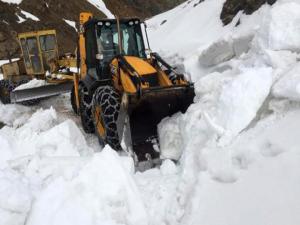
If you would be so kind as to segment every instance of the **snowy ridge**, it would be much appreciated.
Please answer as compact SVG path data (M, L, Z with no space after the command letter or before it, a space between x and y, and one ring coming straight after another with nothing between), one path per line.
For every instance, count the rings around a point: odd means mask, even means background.
M226 225L281 224L300 225L300 156L299 152L300 112L300 60L299 15L298 10L300 3L296 0L279 0L272 6L265 5L250 16L239 13L230 25L223 27L218 17L224 1L212 0L201 1L191 0L170 11L149 20L151 47L172 63L176 63L195 84L196 98L185 114L179 113L162 121L158 127L162 157L168 158L161 166L142 173L135 171L131 157L121 156L106 146L101 152L95 136L84 134L81 128L79 119L74 115L66 95L47 100L32 108L19 105L0 105L0 120L7 125L0 130L0 149L2 153L0 161L0 224L17 225L25 224L35 225L39 224L64 225L85 224L89 225L102 224L112 225L119 224L138 225L143 224ZM176 164L169 158L177 160Z

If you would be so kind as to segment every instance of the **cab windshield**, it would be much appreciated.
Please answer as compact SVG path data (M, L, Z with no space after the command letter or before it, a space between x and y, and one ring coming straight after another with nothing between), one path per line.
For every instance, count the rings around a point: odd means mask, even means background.
M142 58L146 58L144 45L141 28L139 22L130 21L125 23L120 23L120 28L122 39L121 37L122 43L122 49L120 53L119 42L117 27L117 23L107 22L98 22L97 29L97 41L98 53L103 55L103 60L108 61L112 59L115 55L121 54L129 56L134 56Z

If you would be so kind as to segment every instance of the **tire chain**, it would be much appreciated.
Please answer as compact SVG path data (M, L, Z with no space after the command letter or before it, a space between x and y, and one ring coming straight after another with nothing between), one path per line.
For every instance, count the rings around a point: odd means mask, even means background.
M92 114L92 98L89 94L87 89L83 84L79 84L79 90L80 106L79 108L81 120L83 128L86 133L94 133L95 131L95 129Z
M119 94L115 91L113 87L109 86L102 86L104 87L99 87L96 91L93 97L93 113L95 114L95 107L100 105L101 109L102 115L95 115L93 116L101 116L105 127L105 132L106 134L104 138L105 139L104 141L102 136L101 138L98 133L101 144L109 144L113 149L118 150L116 151L122 150L119 139L117 127L117 123L120 107L120 98ZM95 124L96 128L97 124Z

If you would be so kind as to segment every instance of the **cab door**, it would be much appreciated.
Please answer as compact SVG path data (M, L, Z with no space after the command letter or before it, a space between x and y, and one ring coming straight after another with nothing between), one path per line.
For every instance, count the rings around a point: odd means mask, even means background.
M22 38L21 39L21 43L26 70L27 74L34 74L32 75L39 74L43 74L44 72L43 66L42 63L42 58L39 48L37 37L33 36L32 37Z
M39 38L40 47L42 54L42 59L44 70L49 70L50 72L54 72L52 71L51 70L51 61L58 61L58 52L56 40L56 35L54 34L47 34L43 35L40 35Z

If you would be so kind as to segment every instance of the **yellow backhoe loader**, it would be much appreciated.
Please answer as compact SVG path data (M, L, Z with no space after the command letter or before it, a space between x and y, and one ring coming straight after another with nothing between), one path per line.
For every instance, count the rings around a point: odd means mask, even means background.
M19 60L2 65L1 68L4 80L0 80L0 99L3 104L14 103L35 103L38 99L52 96L71 91L73 84L73 74L69 69L72 67L76 68L76 57L69 54L59 57L55 30L43 30L45 31L28 32L19 34L18 38L22 53L21 57ZM40 82L41 86L30 86L29 83L25 89L18 87L34 79L42 80L46 82Z
M74 112L80 115L84 132L97 134L101 146L107 144L117 151L123 150L128 151L135 157L136 161L152 162L159 157L159 145L157 131L157 124L164 118L180 111L184 113L193 101L194 95L194 86L156 53L151 52L145 24L139 18L113 19L95 19L91 13L80 13L78 46L76 57L68 56L59 59L55 30L31 32L20 34L18 36L22 52L22 56L20 60L6 64L1 67L5 79L0 81L0 99L4 104L17 102L26 103L39 99L71 91L71 102ZM46 81L44 85L38 87L20 88L15 88L35 78ZM78 73L72 73L69 69L76 66ZM146 50L144 39L148 46Z
M71 100L74 111L80 115L84 130L88 133L96 133L102 145L109 144L114 150L130 149L139 161L150 161L159 157L157 131L157 125L162 119L179 111L185 112L194 99L194 87L192 83L188 82L182 74L177 73L175 69L166 62L156 53L150 52L148 37L145 24L137 18L115 19L95 19L91 13L80 13L79 51L80 72L74 81ZM148 46L147 51L143 39L147 40Z

